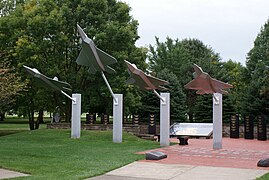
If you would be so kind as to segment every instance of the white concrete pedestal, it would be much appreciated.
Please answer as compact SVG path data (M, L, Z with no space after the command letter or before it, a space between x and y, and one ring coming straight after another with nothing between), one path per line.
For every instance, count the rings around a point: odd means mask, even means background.
M161 93L160 95L165 101L160 100L160 145L163 146L169 146L170 144L169 137L170 139L170 129L169 131L170 125L170 93Z
M74 101L72 101L72 109L71 126L71 138L80 138L81 130L81 94L72 94L72 99L76 100Z
M213 149L221 149L222 147L222 94L218 93L214 93L213 96ZM215 99L214 97L215 95Z
M122 141L122 133L123 111L123 95L121 94L114 94L116 99L117 99L117 101L116 103L114 99L113 102L113 142L116 143L121 143Z

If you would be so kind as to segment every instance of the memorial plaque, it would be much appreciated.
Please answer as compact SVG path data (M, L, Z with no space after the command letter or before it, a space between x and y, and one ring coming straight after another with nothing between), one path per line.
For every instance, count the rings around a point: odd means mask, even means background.
M133 124L135 125L139 125L139 115L133 115Z
M174 123L170 128L170 135L175 136L189 136L204 137L208 137L212 135L213 129L213 123Z
M151 151L153 152L149 152L145 154L146 156L146 160L160 160L166 158L167 158L167 154L166 154L162 152L156 151Z
M267 140L267 136L266 121L266 117L263 115L259 115L257 119L257 139L260 140L265 140L263 141Z
M247 139L254 139L254 135L253 124L253 116L245 116L244 119L244 130L245 130L244 134L244 138Z
M149 114L149 127L148 125L149 134L156 134L156 116L153 114Z
M232 115L230 121L230 138L239 138L239 115Z
M101 123L107 125L109 122L109 115L107 114L102 114L101 121Z

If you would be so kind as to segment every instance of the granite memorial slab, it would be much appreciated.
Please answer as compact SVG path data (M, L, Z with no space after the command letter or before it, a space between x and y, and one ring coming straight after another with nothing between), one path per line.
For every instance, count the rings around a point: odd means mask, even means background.
M139 125L139 121L140 121L139 119L139 115L135 114L134 116L133 114L133 118L132 121L134 125Z
M160 160L166 158L167 158L167 154L166 154L162 152L156 151L151 151L153 152L149 152L145 154L146 156L146 160Z
M156 116L153 114L149 114L149 120L148 133L151 134L156 134Z
M254 120L253 116L245 116L244 119L244 138L247 139L254 139L254 125L253 120Z
M239 138L239 115L232 115L230 121L230 138Z
M266 120L266 116L264 115L259 115L257 119L257 139L260 140L266 141L267 139L267 130L266 125L267 127Z

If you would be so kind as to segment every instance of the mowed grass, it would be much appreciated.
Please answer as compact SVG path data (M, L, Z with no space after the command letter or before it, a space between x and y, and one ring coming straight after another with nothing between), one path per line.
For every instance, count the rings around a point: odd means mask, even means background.
M269 180L269 173L266 174L256 179L259 180Z
M70 139L70 130L63 130L41 129L40 130L30 131L25 131L0 137L0 167L17 171L32 174L28 177L15 178L18 179L82 179L102 174L137 160L143 159L144 155L134 154L137 152L159 147L159 143L140 139L132 135L125 133L123 135L123 143L112 143L112 131L82 131L81 138L77 139Z
M3 136L16 133L25 131L29 131L29 128L28 119L16 118L9 118L11 117L7 118L3 121L0 122L0 136ZM40 124L39 129L44 129L46 128L46 124ZM44 119L46 120L44 121L49 122L49 119L47 118Z

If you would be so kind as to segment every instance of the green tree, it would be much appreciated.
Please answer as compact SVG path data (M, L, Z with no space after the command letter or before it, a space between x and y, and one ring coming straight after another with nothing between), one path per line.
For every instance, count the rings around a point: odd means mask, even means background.
M164 69L158 73L158 77L169 82L169 85L167 85L168 90L170 93L170 113L171 121L174 122L185 122L187 118L186 115L186 97L182 90L182 87L176 75L168 70L169 69Z
M194 118L195 116L194 122L212 123L213 117L212 99L212 95L210 94L206 94L204 95L199 95L196 100L196 102L194 108L194 113L195 111Z
M166 42L161 43L157 37L156 39L156 46L150 46L149 61L150 69L153 74L157 74L162 70L166 68L177 76L179 83L182 87L190 81L192 80L194 70L193 69L193 63L195 63L202 67L204 71L209 73L213 77L217 74L218 70L218 65L220 61L220 58L218 54L214 52L211 48L203 44L200 40L194 39L173 40L167 37ZM203 111L203 109L197 109L201 106L194 107L197 102L197 96L194 91L183 89L182 90L186 96L186 101L185 103L187 107L186 109L190 122L194 121L194 114L199 114L194 111ZM204 109L205 113L207 113L210 117L210 111ZM209 101L205 104L209 104L211 100L207 100L203 98L203 101ZM184 109L184 104L181 108Z
M268 79L269 71L268 66L269 68L269 58L268 54L269 50L269 20L268 20L261 29L260 33L259 33L254 42L254 46L249 52L247 57L246 68L244 72L244 78L246 87L242 93L242 101L241 99L242 106L242 114L250 114L257 115L261 113L268 115L268 108L269 102L268 95L269 83Z
M24 0L2 0L0 3L0 18L1 16L5 16L7 15L15 9L16 5L20 4L24 2Z
M231 106L231 108L227 109L234 113L239 113L241 108L240 99L242 90L245 89L246 84L245 84L243 76L243 72L245 71L245 67L243 67L240 63L232 61L233 60L228 60L227 62L223 62L219 63L219 70L217 75L217 79L220 79L225 82L228 82L234 87L230 90L228 90L229 94L228 95L225 95L224 102L225 104L226 102L226 100L230 102L228 106ZM225 110L224 113L226 112Z
M4 120L5 115L4 117L5 112L9 110L14 106L17 94L24 90L25 84L26 83L21 82L21 79L19 75L14 70L14 68L9 65L8 64L8 63L4 61L0 61L0 121L3 120ZM0 54L0 55L3 59L4 54Z
M107 76L115 94L121 92L128 93L128 86L124 83L127 71L123 61L125 59L131 59L138 64L144 64L146 52L143 48L136 48L134 44L139 37L137 33L138 22L129 15L130 8L127 4L113 0L102 0L98 1L94 0L63 1L43 0L38 1L34 0L28 0L24 3L16 5L15 9L7 15L0 18L0 39L2 43L0 46L0 50L7 52L10 56L9 60L16 66L18 71L25 75L22 65L27 65L38 69L49 77L57 76L59 80L66 81L72 85L74 92L83 93L83 112L93 111L98 113L107 111L111 112L112 98L102 79L100 74L92 75L87 72L87 68L79 66L74 62L80 51L79 40L76 28L77 23L84 28L88 36L93 39L97 47L116 57L119 63L115 67L117 74ZM70 101L57 93L53 93L50 97L54 107L59 106L64 110L67 122L70 118ZM28 94L30 92L33 101L37 101L32 84L29 84ZM31 111L38 111L44 107L37 102L30 103L38 105L31 108ZM43 100L49 98L46 96L42 96ZM64 101L66 105L64 109L62 102ZM28 107L29 103L24 105ZM27 114L33 114L32 112Z

